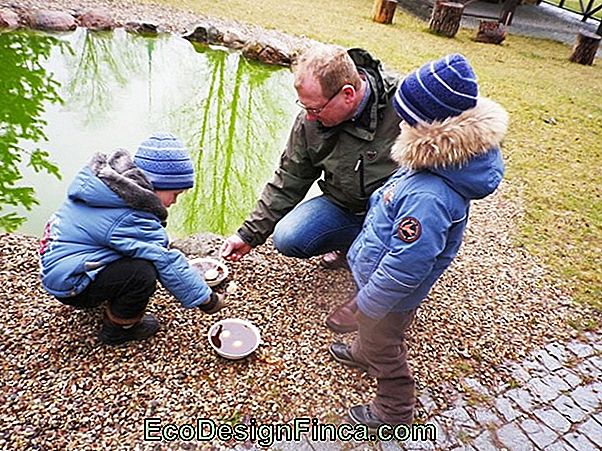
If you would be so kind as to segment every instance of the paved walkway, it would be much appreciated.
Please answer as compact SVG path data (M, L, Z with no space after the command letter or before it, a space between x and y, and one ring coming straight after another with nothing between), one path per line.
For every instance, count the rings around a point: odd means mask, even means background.
M602 333L587 332L582 340L574 340L566 344L554 343L534 352L521 363L508 363L505 369L512 374L511 382L492 390L486 388L471 378L462 380L463 392L457 391L450 399L457 399L452 407L444 412L433 413L434 402L426 389L419 396L419 400L428 415L426 424L433 424L437 432L435 441L361 443L323 442L312 441L309 437L297 442L280 442L270 448L275 450L290 451L307 451L380 450L384 451L423 450L487 451L492 450L526 451L531 450L559 451L564 450L590 451L602 449ZM239 445L236 450L250 449ZM252 451L263 448L251 447Z
M539 5L521 5L517 7L512 23L508 28L508 33L513 34L548 39L563 42L570 45L574 44L577 33L581 30L586 30L595 33L600 22L589 18L587 22L581 22L582 16L549 4L543 3ZM502 4L475 2L467 6L462 21L462 26L478 29L480 19L465 14L473 14L500 17Z
M521 5L517 7L512 23L507 31L511 34L521 35L554 40L566 43L570 45L574 44L576 36L578 31L583 29L596 33L599 21L590 19L586 22L581 22L581 16L548 4L543 3L539 5ZM502 4L477 1L467 6L462 19L462 26L477 29L480 19L470 15L500 17ZM426 21L429 20L434 0L398 0L400 7Z

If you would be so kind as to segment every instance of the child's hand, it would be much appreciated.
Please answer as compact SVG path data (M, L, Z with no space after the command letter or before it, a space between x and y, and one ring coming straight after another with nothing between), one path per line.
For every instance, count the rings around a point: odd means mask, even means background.
M217 293L212 293L209 298L209 300L205 303L200 305L199 308L203 311L208 314L214 314L216 313L226 306L225 299L225 294Z

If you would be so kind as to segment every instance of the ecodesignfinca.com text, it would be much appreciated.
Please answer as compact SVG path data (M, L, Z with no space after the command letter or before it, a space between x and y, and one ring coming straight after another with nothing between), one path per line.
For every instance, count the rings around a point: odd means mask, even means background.
M352 441L360 442L377 440L382 441L427 441L436 442L436 428L434 424L393 425L389 424L382 424L376 429L370 430L365 424L346 424L321 423L315 418L303 417L294 419L288 423L260 423L253 419L243 423L221 422L205 418L197 418L196 422L180 424L162 422L161 418L145 418L144 423L144 441L163 441L167 442L180 441L213 441L211 440L246 442L250 441L264 447L268 447L278 442L285 441L301 441L305 435L312 441L339 441L343 442Z

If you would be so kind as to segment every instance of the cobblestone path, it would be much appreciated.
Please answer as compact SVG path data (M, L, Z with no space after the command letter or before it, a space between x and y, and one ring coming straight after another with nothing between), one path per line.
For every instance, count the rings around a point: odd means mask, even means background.
M456 393L457 399L452 408L429 416L426 422L435 426L437 432L435 441L361 443L321 442L312 441L307 437L297 442L282 442L275 445L271 449L286 451L343 451L376 450L389 451L412 450L431 450L482 451L499 450L520 451L537 450L556 451L565 450L590 451L602 449L602 333L586 332L581 340L574 340L566 344L554 343L534 352L522 362L507 364L507 369L512 375L511 381L491 391L469 377L463 380L464 391ZM428 391L424 389L419 395L419 401L428 414L432 412L435 404ZM236 450L249 449L240 445Z

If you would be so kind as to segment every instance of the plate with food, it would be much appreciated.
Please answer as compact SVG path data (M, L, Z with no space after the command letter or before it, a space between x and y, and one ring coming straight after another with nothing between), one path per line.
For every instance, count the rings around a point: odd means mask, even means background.
M228 275L229 271L226 265L222 261L209 257L202 257L189 260L191 267L197 270L204 279L208 286L213 287L222 283Z

